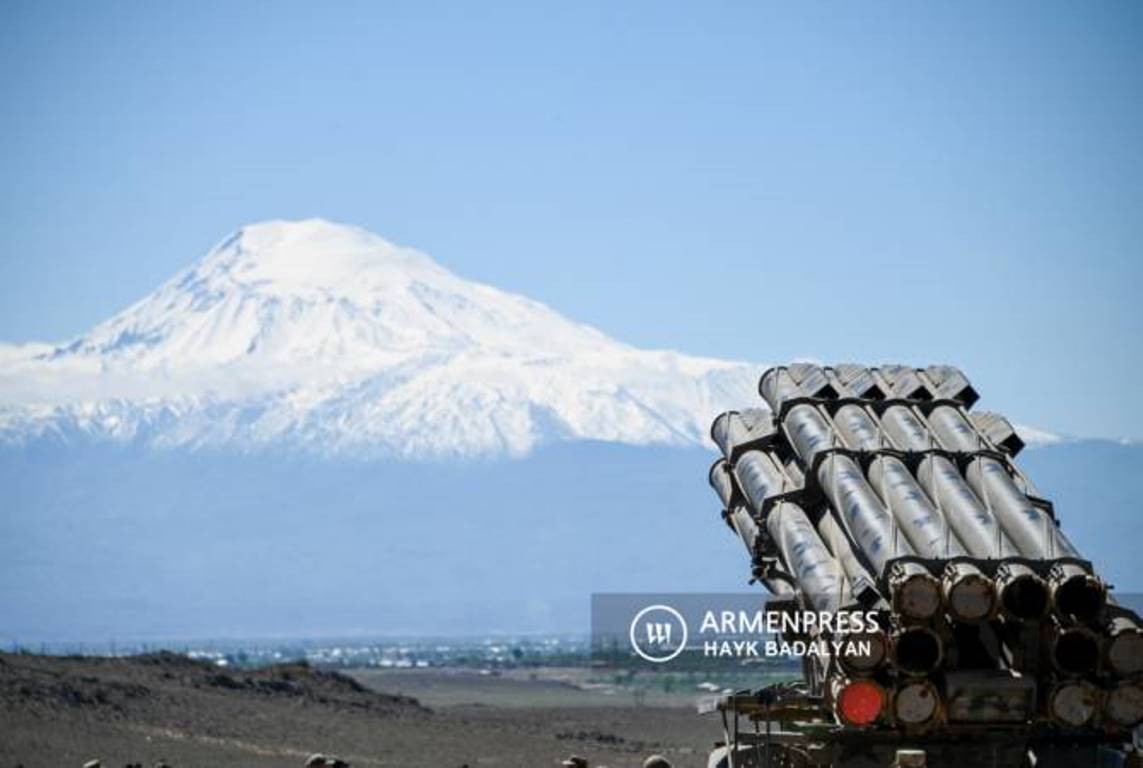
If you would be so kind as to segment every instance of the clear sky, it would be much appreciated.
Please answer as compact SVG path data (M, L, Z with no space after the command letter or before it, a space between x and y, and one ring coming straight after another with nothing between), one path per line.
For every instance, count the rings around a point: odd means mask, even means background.
M966 368L989 404L1024 422L1073 434L1143 438L1143 355L1143 4L1136 2L677 3L26 2L0 2L0 339L63 341L143 296L244 222L317 216L364 226L397 242L420 247L460 274L526 294L634 344L762 362L809 355L828 361L956 362Z

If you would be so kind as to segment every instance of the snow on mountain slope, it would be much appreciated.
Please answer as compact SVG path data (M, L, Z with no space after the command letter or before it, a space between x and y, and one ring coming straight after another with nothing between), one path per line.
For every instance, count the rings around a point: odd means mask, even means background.
M0 345L0 441L22 443L45 437L69 440L84 436L168 447L232 447L244 450L283 449L329 454L419 456L524 454L542 442L569 439L591 439L636 444L689 444L704 441L711 418L722 409L758 400L753 387L763 367L633 348L567 319L542 304L455 276L421 252L396 246L366 231L320 220L267 222L245 227L146 298L67 345Z

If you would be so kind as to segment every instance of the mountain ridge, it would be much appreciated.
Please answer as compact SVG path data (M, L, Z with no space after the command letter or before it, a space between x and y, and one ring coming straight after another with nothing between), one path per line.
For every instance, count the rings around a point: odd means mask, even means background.
M633 444L694 444L704 442L710 418L718 411L755 398L752 389L763 366L634 348L568 319L539 302L458 277L419 251L398 246L362 229L310 218L299 222L271 221L243 227L146 297L66 345L7 345L0 349L0 441L19 444L44 438L144 441L157 447L231 446L247 451L286 446L313 453L404 457L524 455L542 443L573 438Z

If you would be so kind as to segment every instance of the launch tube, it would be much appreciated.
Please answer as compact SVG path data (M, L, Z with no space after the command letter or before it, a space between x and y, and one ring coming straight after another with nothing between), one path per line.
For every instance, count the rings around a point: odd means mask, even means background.
M738 506L728 514L728 521L743 542L752 560L758 551L757 542L760 531L749 511L743 506ZM757 577L770 593L778 597L792 597L795 591L794 586L784 578L775 578L762 574Z
M896 405L888 407L881 416L881 424L883 429L897 448L907 451L920 452L940 447L935 437L925 426L910 407L902 405Z
M831 454L818 467L818 480L841 524L872 566L888 583L894 607L910 618L927 619L935 615L940 605L940 587L936 579L922 566L916 563L898 562L891 573L887 573L888 565L895 558L916 554L897 529L890 516L866 481L858 466L847 456Z
M771 456L761 450L751 450L742 454L733 466L733 472L738 484L754 511L761 513L767 499L784 491L789 490L784 472Z
M801 589L815 610L836 613L848 596L849 588L839 563L831 554L801 508L789 502L779 502L769 512L765 521L768 532L775 543L788 570L797 580Z
M709 483L716 493L723 507L728 510L736 505L733 480L729 463L724 459L718 459L711 467L708 473L708 479Z
M1051 559L1057 557L1078 557L1078 553L1060 532L1052 532L1056 527L1044 511L1032 504L1026 495L1018 488L1002 462L990 456L978 456L970 461L965 474L968 483L987 506L993 508L1003 528L1023 555L1040 559ZM929 418L934 433L944 447L950 450L970 452L985 447L973 428L955 409L943 407L934 410Z
M864 475L851 458L842 455L828 454L818 467L817 478L839 521L878 576L887 578L895 608L911 618L926 619L934 615L940 606L940 587L935 578L921 565L914 563L901 563L892 574L887 573L887 565L896 558L916 554L866 481ZM815 407L803 404L790 409L785 418L784 427L795 451L806 466L812 466L818 453L837 444L834 429L824 415ZM766 390L766 382L773 380L776 388L788 373L780 368L773 377L763 376L762 390Z
M992 511L983 504L950 459L938 454L929 454L919 462L916 478L928 494L941 508L947 520L968 553L975 558L1001 559L1015 557L1021 554L1001 526ZM1040 619L1049 606L1048 586L1028 565L1008 563L997 573L996 588L1000 604L1007 615L1022 620ZM898 405L889 407L882 415L882 427L896 446L902 450L921 452L937 446L936 438L910 408Z
M989 445L970 422L966 419L960 410L951 406L938 406L929 413L928 418L933 430L943 445L947 450L959 452L971 452L989 449Z
M822 514L817 527L819 534L828 548L841 565L844 572L852 587L856 597L863 588L875 589L875 581L854 553L852 548L842 529L834 517L827 512Z
M734 489L730 466L724 458L715 463L711 468L709 475L710 483L726 510L726 520L742 541L752 561L758 552L758 538L761 531L747 507L737 502L734 496ZM775 596L791 596L794 591L793 586L783 579L760 575L759 580Z
M727 520L730 525L739 536L751 557L757 552L756 547L760 530L745 507L740 506L727 511Z
M1080 558L1078 552L1045 510L1033 504L1017 486L1001 462L989 456L979 456L971 461L965 473L968 483L994 512L1012 541L1024 556L1037 559ZM1056 565L1049 577L1053 606L1060 615L1066 618L1089 620L1101 610L1106 600L1106 587L1084 568L1073 563Z
M870 482L901 527L913 548L920 554L927 557L940 558L965 556L969 554L954 533L946 516L932 504L902 461L894 456L880 454L871 462L867 475ZM875 450L884 446L884 438L874 419L864 409L854 405L847 405L838 410L834 420L838 430L851 446L865 450Z
M1143 723L1143 682L1136 680L1126 680L1114 685L1108 692L1105 699L1104 711L1108 719L1117 725L1126 728L1133 728Z
M849 653L843 652L838 659L841 666L850 673L856 675L868 675L880 668L887 658L889 642L887 633L882 630L871 630L858 633L849 633L843 636L851 645L855 652ZM859 653L855 651L868 647L868 652Z
M767 369L761 376L758 389L760 394L775 414L779 413L781 407L785 400L798 394L799 388L787 368L783 366Z
M967 557L968 553L953 532L945 515L933 506L904 464L894 456L879 456L871 463L868 474L873 486L886 504L918 553L931 558ZM993 584L975 565L962 561L948 564L942 576L942 590L949 613L957 620L972 622L987 620L995 611L996 593Z
M1035 505L1017 485L1002 462L990 456L981 455L971 460L965 472L968 483L995 513L1005 531L1023 556L1037 559L1080 558L1080 554L1046 511ZM1057 564L1048 578L1053 607L1062 617L1086 621L1095 617L1106 603L1106 586L1078 564ZM939 407L930 414L930 421L937 436L946 447L952 450L971 451L974 445L985 445L985 441L959 411L950 407Z
M1105 649L1107 665L1113 672L1123 676L1133 676L1143 672L1143 630L1133 617L1119 616L1110 620L1106 629L1109 638Z
M948 365L930 365L920 373L928 382L933 395L937 399L950 399L960 401L966 408L975 403L979 396L968 380L958 368Z
M1021 554L1005 534L996 519L980 501L951 461L943 456L931 454L920 461L917 473L917 479L930 498L939 505L958 539L971 556L981 558L999 558L1016 556ZM904 451L921 452L935 446L935 438L910 409L904 406L891 406L882 416L882 427L897 447Z
M996 574L996 588L1004 614L1019 621L1034 621L1043 617L1050 609L1050 596L1048 588L1043 579L1024 563L1004 562L998 568Z
M910 626L898 629L891 633L891 655L894 665L902 672L913 675L925 675L938 668L943 658L943 642L937 633L927 626Z
M891 446L874 420L864 408L855 404L847 404L838 409L833 418L834 424L843 438L852 448L867 451L874 451Z
M1054 721L1064 726L1076 728L1085 726L1092 721L1099 710L1099 690L1089 682L1082 680L1065 680L1054 687L1048 694L1048 706L1049 714Z
M1039 559L1054 559L1060 557L1080 557L1078 553L1043 509L1034 505L1015 483L1002 462L990 456L978 456L970 461L965 473L966 480L979 497L992 509L1010 539L1024 556ZM951 419L938 420L930 417L930 422L937 437L949 450L977 450L963 447L966 440L962 430L973 431L970 425L952 408L943 409L955 415L959 422Z
M919 679L904 683L893 693L892 712L895 721L909 728L919 728L930 724L938 717L941 707L941 697L935 685L927 679Z
M954 534L946 519L929 501L905 465L894 456L878 456L869 465L868 478L872 486L888 507L913 547L920 555L936 558L967 556L967 552Z
M1049 645L1052 664L1061 672L1070 675L1084 675L1095 671L1101 656L1101 647L1100 638L1092 631L1084 627L1054 625L1049 630L1050 636Z
M837 438L833 429L824 415L814 405L802 404L793 407L787 414L783 423L792 446L799 457L807 467L812 466L816 456L820 451L838 447Z
M710 432L711 438L722 451L726 460L732 460L736 447L770 436L774 430L770 412L762 409L748 409L741 411L728 411L718 416L712 424Z
M856 463L847 456L832 454L824 460L818 469L818 480L823 490L848 533L878 574L884 574L889 561L894 558L915 553L893 523L889 514L868 484Z
M827 547L841 565L855 599L862 604L865 594L876 594L875 582L854 553L844 533L832 515L824 512L819 520L817 529ZM861 674L868 673L880 666L888 654L888 636L882 628L871 631L853 634L848 637L859 647L862 642L868 643L869 652L865 654L842 654L838 660L850 673ZM883 606L885 601L878 599Z
M1048 578L1053 604L1058 614L1065 618L1080 621L1090 621L1096 618L1105 606L1107 599L1106 586L1085 568L1075 563L1058 562L1053 565Z
M846 725L859 727L871 725L881 717L888 697L884 688L877 682L867 679L850 680L843 677L834 677L830 682L828 690L830 698L833 702L835 712L839 720Z
M979 500L951 461L944 456L930 455L923 459L918 466L917 477L921 485L939 505L966 551L975 558L1001 558L1019 556L1019 552L997 522L995 518Z

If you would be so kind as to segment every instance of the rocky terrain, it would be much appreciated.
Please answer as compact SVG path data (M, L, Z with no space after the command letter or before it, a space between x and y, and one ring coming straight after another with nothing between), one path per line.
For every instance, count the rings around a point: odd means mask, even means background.
M303 664L280 665L257 670L230 670L171 654L165 653L125 658L57 657L0 653L0 768L78 768L90 759L100 759L107 768L139 763L150 766L161 760L175 768L190 766L265 766L299 768L313 752L335 754L355 766L555 766L572 752L590 758L593 765L636 766L651 751L666 753L677 766L703 765L705 750L719 734L716 723L682 707L577 706L573 696L567 706L493 706L470 704L429 709L412 697L375 692L346 675L316 670Z

